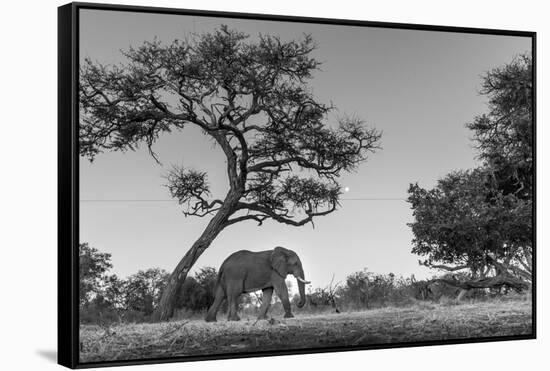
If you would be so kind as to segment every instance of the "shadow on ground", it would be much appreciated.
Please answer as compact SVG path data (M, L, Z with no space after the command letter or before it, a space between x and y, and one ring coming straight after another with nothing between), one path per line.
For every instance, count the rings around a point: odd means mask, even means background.
M45 359L51 362L56 363L57 363L57 352L54 350L37 350L36 353Z

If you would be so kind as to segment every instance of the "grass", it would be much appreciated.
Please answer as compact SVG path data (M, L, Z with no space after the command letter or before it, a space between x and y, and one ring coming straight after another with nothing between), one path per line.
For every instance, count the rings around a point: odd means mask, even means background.
M384 308L364 311L310 315L302 313L291 319L276 317L256 322L255 318L245 318L238 322L228 322L223 319L216 323L207 323L201 320L184 320L163 323L125 324L114 325L108 328L92 325L82 325L80 329L80 362L89 362L212 354L274 350L381 344L405 342L532 334L531 301L515 300L468 303L445 302L441 304L422 303L403 308Z

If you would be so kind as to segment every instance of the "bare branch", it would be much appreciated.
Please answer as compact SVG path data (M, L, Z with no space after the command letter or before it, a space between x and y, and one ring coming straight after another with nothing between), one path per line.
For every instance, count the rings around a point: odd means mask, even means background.
M336 204L332 204L332 206L327 210L320 212L315 212L311 211L307 213L307 217L303 218L299 220L295 220L284 215L278 213L272 209L256 204L247 203L239 202L238 206L237 206L239 210L245 209L262 213L263 215L281 223L290 225L295 226L301 226L306 224L312 221L314 217L327 215L332 212L336 209Z
M262 226L264 219L265 221L268 217L266 215L260 214L248 214L250 215L246 215L230 219L224 224L227 226L244 221L249 220L253 220L258 222L258 226Z

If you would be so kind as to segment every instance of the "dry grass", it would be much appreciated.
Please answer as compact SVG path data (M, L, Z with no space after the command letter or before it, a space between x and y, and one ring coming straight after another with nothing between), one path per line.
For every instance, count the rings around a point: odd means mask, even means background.
M452 303L436 304L422 303L406 308L387 308L358 312L316 315L300 315L292 319L273 318L269 320L244 319L239 322L227 322L223 320L216 323L208 323L198 320L150 324L124 324L103 328L96 326L82 325L80 331L81 348L80 357L82 362L121 360L208 354L311 348L334 346L366 345L403 342L530 334L532 330L531 305L530 300L513 300L460 304Z

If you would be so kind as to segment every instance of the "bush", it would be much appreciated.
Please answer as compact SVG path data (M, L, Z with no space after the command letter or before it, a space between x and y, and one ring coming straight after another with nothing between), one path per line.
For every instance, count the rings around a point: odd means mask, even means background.
M389 305L394 306L401 306L410 304L415 297L414 293L416 290L413 286L413 278L405 279L401 277L396 277L392 272L386 275L369 272L365 269L349 275L346 280L346 285L342 287L339 293L340 301L343 301L343 306L353 310L384 307Z
M211 267L203 267L196 272L194 276L186 278L179 291L176 297L175 309L185 309L194 312L206 311L212 304L214 300L214 292L217 281L217 272L215 268ZM226 303L223 309L225 309Z
M80 323L85 324L109 325L114 322L128 322L135 323L151 321L169 276L167 272L158 268L154 268L141 271L124 279L107 273L111 267L110 254L102 253L85 243L80 245ZM308 289L304 308L297 308L296 304L300 301L300 296L296 295L290 300L296 313L332 313L344 310L361 310L391 306L429 305L421 303L437 303L448 306L458 304L457 297L461 290L434 278L430 280L416 280L414 276L406 278L392 274L376 274L365 269L348 275L344 284L333 284L333 280L326 288ZM214 292L217 282L217 270L212 267L203 267L192 276L187 277L176 295L175 319L202 319L214 300ZM463 298L469 300L486 300L497 298L504 301L519 296L529 301L531 296L509 293L505 288L470 290ZM240 295L238 309L243 317L257 317L262 300L262 292ZM284 314L283 306L274 294L269 314L274 317ZM472 278L466 272L440 276L447 279L468 280ZM218 315L223 316L227 313L227 301L223 302Z
M91 303L86 305L80 306L79 317L80 323L85 324L96 324L104 326L113 323L122 321L121 313L117 310L108 305L105 305L101 303Z

